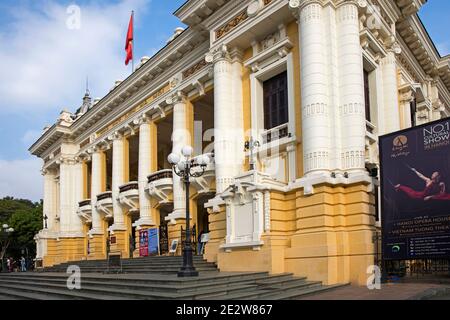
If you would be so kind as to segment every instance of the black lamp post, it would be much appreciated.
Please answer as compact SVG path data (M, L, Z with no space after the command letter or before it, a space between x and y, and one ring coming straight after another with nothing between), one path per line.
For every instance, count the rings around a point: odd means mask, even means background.
M1 238L0 245L1 255L2 253L1 265L2 269L1 272L7 272L7 268L5 265L4 256L9 245L10 241L9 235L13 232L14 232L14 229L10 227L6 224L3 224L1 229L0 230L0 234Z
M199 276L193 264L193 254L191 242L190 221L189 198L190 177L199 177L203 175L207 166L210 161L209 157L205 155L198 156L195 161L190 158L194 150L189 146L182 147L182 153L183 159L179 154L171 153L168 157L168 161L172 166L175 173L176 174L181 177L185 185L186 203L186 231L185 240L183 246L183 265L178 273L178 277L188 277ZM201 166L202 172L193 172L192 168L197 165Z
M256 166L255 165L254 153L254 149L260 147L260 145L259 141L253 139L253 137L251 137L249 141L246 141L244 146L245 150L246 151L250 150L249 162L250 166L250 170L255 170Z

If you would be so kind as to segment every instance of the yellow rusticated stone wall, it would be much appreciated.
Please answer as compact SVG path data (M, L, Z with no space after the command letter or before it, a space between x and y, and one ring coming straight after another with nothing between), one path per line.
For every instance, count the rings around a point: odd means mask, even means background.
M208 243L205 250L207 259L218 263L220 270L225 271L265 271L273 273L281 273L285 272L284 250L289 247L291 237L295 231L295 193L285 194L278 192L272 192L270 204L271 208L271 231L263 234L261 239L265 244L257 249L250 248L232 249L230 253L219 248L224 241L226 234L226 226L225 207L218 213L209 214L210 229L215 231L211 233L211 239Z
M220 206L220 212L213 213L211 209L208 209L208 214L209 230L210 240L206 243L205 249L204 258L211 262L217 262L217 259L220 245L225 242L226 232L226 217L225 206Z
M185 224L186 220L184 219L176 219L176 224L168 223L168 229L169 251L173 239L178 239L178 245L177 250L175 255L181 255L182 253L181 231L181 226L183 226L184 231L185 229Z
M352 282L361 285L365 284L367 279L366 271L368 266L374 264L374 249L373 237L375 229L374 197L365 184L356 184L349 186L335 186L323 185L315 188L315 193L311 196L304 196L302 191L297 192L296 199L296 231L291 240L291 246L285 252L286 264L286 271L305 276L312 280L319 280L327 284Z
M43 258L43 267L47 267L60 263L59 260L59 256L58 243L56 239L47 239L47 253Z
M106 258L106 241L108 234L107 227L108 229L108 222L104 220L102 220L102 226L103 234L99 235L93 235L93 236L89 238L90 250L90 252L87 258L89 260L107 259Z
M110 235L110 239L113 237L117 238L116 239L116 243L111 243L110 248L110 252L113 253L120 253L123 259L124 258L128 258L129 251L128 238L128 232L125 230L116 230L113 235Z
M226 227L225 208L221 206L221 212L209 214L210 232L211 239L205 249L205 259L216 262L221 271L267 271L271 273L291 272L298 276L307 276L309 280L321 281L325 284L350 283L364 285L367 279L366 268L374 263L374 245L372 241L375 228L374 198L364 183L349 186L340 186L322 185L315 188L314 195L305 196L301 190L285 194L278 192L271 192L271 230L262 235L263 245L257 250L250 248L233 249L229 252L219 248L226 238Z

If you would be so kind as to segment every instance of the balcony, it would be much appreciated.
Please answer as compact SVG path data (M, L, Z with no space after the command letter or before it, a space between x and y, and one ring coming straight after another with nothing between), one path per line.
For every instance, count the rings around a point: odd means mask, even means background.
M92 222L92 213L91 200L89 199L85 199L87 200L80 201L78 204L77 214L84 223L88 223Z
M97 201L95 205L97 210L103 214L105 219L112 219L113 217L113 205L112 192L108 191L97 195Z
M290 137L291 135L292 134L288 132L288 123L286 123L281 125L274 128L268 130L263 133L262 134L262 138L263 144L267 144L281 139L286 137Z
M191 183L196 188L198 193L202 194L215 192L215 186L212 184L215 179L215 170L214 153L207 153L210 159L210 163L206 167L204 173L201 177L192 178ZM194 164L192 169L193 173L199 173L203 170L200 165ZM193 159L195 164L196 158Z
M121 204L128 209L130 213L135 213L139 211L139 184L136 180L131 182L127 183L119 187L119 195L118 199Z
M164 169L166 170L161 170L152 174L148 176L148 184L146 190L150 196L157 200L160 204L173 202L169 197L173 191L173 173L171 169Z

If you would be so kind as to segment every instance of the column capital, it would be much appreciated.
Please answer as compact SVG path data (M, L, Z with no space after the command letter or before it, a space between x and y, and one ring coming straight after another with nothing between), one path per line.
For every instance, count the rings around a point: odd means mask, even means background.
M166 99L166 103L169 105L173 105L182 103L186 103L186 99L187 99L186 95L181 91L176 91L174 94Z
M118 131L113 132L111 135L108 136L108 140L111 141L119 140L123 138L123 134L122 134Z
M216 62L224 60L231 61L231 57L228 48L224 43L223 45L213 48L205 55L205 60L207 63L211 63L215 64Z
M133 124L137 126L140 126L144 124L149 124L151 121L149 117L145 114L142 114L137 118L133 120Z
M292 10L298 10L299 12L307 6L311 4L318 4L322 6L323 6L323 1L321 0L290 0L289 3L289 8Z

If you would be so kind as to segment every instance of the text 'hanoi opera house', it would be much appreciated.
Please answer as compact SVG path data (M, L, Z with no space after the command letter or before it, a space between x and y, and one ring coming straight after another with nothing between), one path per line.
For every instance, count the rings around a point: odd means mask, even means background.
M268 271L272 273L290 272L329 284L344 283L366 284L367 267L374 264L376 249L373 236L380 227L378 215L378 136L420 124L450 116L450 57L440 57L417 14L427 0L189 0L174 13L187 26L186 30L177 29L167 45L152 57L143 57L135 70L125 81L118 81L105 97L92 101L88 91L76 113L62 111L56 123L46 129L30 149L31 153L43 159L45 227L36 236L38 257L45 266L86 259L105 259L108 252L121 252L123 257L139 256L139 229L159 228L159 241L167 243L184 238L186 201L183 182L174 172L166 157L188 145L194 148L193 158L206 154L211 158L203 176L192 179L190 190L191 225L197 236L201 232L210 234L204 253L206 260L216 262L221 271ZM161 246L161 254L167 254L167 247Z

